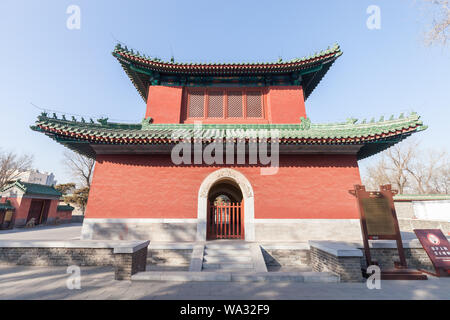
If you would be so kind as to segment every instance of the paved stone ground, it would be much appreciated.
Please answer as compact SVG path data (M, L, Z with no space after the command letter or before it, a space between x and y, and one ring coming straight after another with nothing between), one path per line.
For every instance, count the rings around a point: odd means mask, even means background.
M271 283L201 282L143 282L117 281L113 279L113 268L97 267L86 267L81 269L81 290L67 290L66 282L69 276L65 267L45 267L1 266L0 271L0 299L4 300L15 299L164 299L177 300L181 299L196 300L236 299L240 300L289 299L345 299L354 300L368 299L372 300L381 299L427 299L450 300L450 278L432 278L426 281L382 281L381 290L369 290L364 283L329 283L325 284L317 283Z
M197 300L236 299L240 300L289 299L347 299L351 300L362 299L443 299L450 300L450 278L439 279L430 277L429 281L383 281L381 290L369 290L364 283L258 283L216 282L144 282L118 281L114 280L113 269L102 267L82 267L81 290L67 290L66 282L69 276L65 267L44 267L0 266L0 299L4 300L15 299L165 299L176 300L180 299ZM0 231L0 240L67 240L78 239L81 231L81 224L70 224L58 226L41 226L31 229L17 229Z
M19 228L8 230L0 230L0 240L72 240L79 239L81 233L82 223L71 223L69 224L64 224L56 226L37 226L33 228Z

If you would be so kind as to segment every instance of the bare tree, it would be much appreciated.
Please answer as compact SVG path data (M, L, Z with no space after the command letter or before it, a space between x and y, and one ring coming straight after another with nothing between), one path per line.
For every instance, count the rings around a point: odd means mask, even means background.
M418 194L435 193L447 193L448 189L448 181L449 159L445 151L439 152L433 150L427 151L429 152L419 154L415 160L406 170L413 179L414 186Z
M424 0L433 5L436 10L436 16L433 20L432 26L430 30L426 33L425 37L425 41L427 45L437 44L441 43L441 44L445 45L450 38L450 5L449 0Z
M367 169L367 185L371 188L378 189L379 186L383 184L390 184L401 193L404 193L406 188L410 186L410 182L408 178L408 169L412 164L413 159L416 153L414 146L411 142L407 144L397 144L382 153L380 160L373 166Z
M380 159L372 165L369 165L363 178L364 183L371 189L378 189L379 185L386 184L390 184L402 194L406 193L429 194L448 194L450 187L450 161L447 153L443 151L431 150L422 150L419 143L414 139L410 139L409 141L398 144L390 148L382 153Z
M33 161L33 155L19 155L11 151L5 152L0 152L0 189L4 187L8 182L18 179L21 173L22 172L31 168Z
M95 160L73 152L67 151L64 154L64 161L68 169L72 175L74 179L81 183L82 186L90 188L95 162Z

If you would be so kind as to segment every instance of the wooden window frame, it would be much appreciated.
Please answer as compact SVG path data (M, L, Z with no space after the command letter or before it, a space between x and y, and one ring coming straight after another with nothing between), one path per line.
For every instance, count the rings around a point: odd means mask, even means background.
M190 87L184 89L184 103L185 115L182 123L193 123L200 120L203 123L268 123L267 110L267 88L253 87ZM247 117L247 92L257 92L261 93L262 113L262 117ZM228 118L228 93L231 91L235 92L240 91L242 95L242 117L236 117ZM222 117L208 117L209 95L210 92L216 92L221 90L223 99L223 108ZM190 93L199 91L203 91L204 96L203 117L189 117Z

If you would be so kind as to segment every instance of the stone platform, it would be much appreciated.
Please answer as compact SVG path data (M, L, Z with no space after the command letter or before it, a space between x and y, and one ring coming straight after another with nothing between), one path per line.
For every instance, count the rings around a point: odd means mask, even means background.
M132 275L140 271L145 271L147 260L147 248L150 241L82 241L78 240L66 241L20 240L0 240L0 265L48 266L113 266L115 270L115 280L129 280Z

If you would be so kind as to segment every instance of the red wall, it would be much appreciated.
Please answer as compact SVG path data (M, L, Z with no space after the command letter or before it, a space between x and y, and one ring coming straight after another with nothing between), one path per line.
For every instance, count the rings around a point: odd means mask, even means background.
M59 200L51 200L51 201L48 214L48 218L54 218L58 217L57 209L58 203L59 205Z
M182 95L183 91L182 87L149 86L149 92L148 96L146 113L145 117L152 117L154 121L153 123L180 123L182 99Z
M289 124L300 123L300 117L306 117L304 98L303 90L301 86L273 86L268 89L266 104L267 119L264 121L259 120L247 121L249 123L266 123ZM183 87L177 87L155 86L149 86L149 92L145 117L153 117L153 123L181 123L181 117L183 98ZM218 120L216 119L212 122L221 123L237 123L236 119Z
M85 218L197 218L197 198L200 185L208 174L223 167L211 166L177 166L172 164L169 156L112 156L98 155ZM284 219L301 218L345 219L358 218L356 201L348 192L355 184L361 184L356 157L345 155L311 155L307 156L281 156L279 172L273 176L260 175L260 168L256 166L230 166L245 175L253 187L255 203L255 218L267 219L272 218Z
M306 117L303 88L300 86L292 86L282 87L274 86L269 88L269 92L267 101L269 114L269 122L279 124L289 124L300 123L300 117Z
M6 199L11 201L11 205L15 207L14 220L18 220L22 219L26 220L27 219L31 203L32 198L24 198L21 197L17 198L8 198Z

